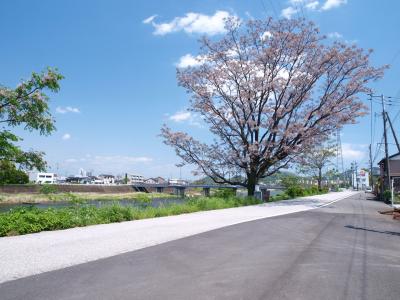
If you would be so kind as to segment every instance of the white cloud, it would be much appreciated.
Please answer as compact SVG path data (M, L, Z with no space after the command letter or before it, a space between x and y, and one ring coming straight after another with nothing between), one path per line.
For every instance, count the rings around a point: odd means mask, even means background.
M203 121L200 115L195 113L192 113L189 111L182 110L177 112L172 115L166 114L169 120L170 120L177 123L182 123L184 122L189 125L201 128L203 127L202 122Z
M337 32L331 32L330 34L329 32L327 36L330 38L335 39L339 39L343 37L343 35Z
M343 4L347 4L347 0L327 0L323 5L321 8L321 10L330 10L330 9L338 7L342 5Z
M347 0L327 0L323 3L322 7L319 1L315 0L290 0L287 2L289 6L285 8L281 11L281 15L286 18L290 19L294 15L300 12L300 10L317 11L326 11L340 6L347 3Z
M365 158L367 154L367 145L359 144L342 143L342 151L343 159L346 160L359 160Z
M298 12L298 10L293 7L290 6L282 10L281 15L285 18L290 19L292 16Z
M176 65L179 68L185 68L191 66L193 67L201 65L203 63L201 57L199 56L192 56L191 54L187 54L183 56L182 56L179 61Z
M62 114L71 113L69 112L74 113L80 113L80 110L78 108L74 107L66 106L68 107L58 107L56 108L56 112Z
M153 21L157 16L158 15L153 15L149 17L142 21L144 24L148 24L152 22L153 22Z
M270 31L266 31L261 35L261 39L264 40L266 40L270 38L271 36L272 38L272 33Z
M312 10L316 10L319 4L319 1L313 1L311 2L310 2L306 4L305 5L306 8Z
M185 111L179 111L169 117L169 119L175 122L181 122L189 120L192 116L191 112Z
M155 30L153 33L156 35L164 35L170 33L176 32L183 31L187 33L195 33L213 35L223 33L225 32L225 21L228 17L232 16L229 12L225 11L217 11L212 15L205 15L205 14L189 12L182 17L175 17L172 21L164 23L158 23L154 22L155 16L152 16L143 21L144 23L146 20L146 24L151 23Z
M69 140L71 137L72 136L68 133L65 133L62 137L63 140Z

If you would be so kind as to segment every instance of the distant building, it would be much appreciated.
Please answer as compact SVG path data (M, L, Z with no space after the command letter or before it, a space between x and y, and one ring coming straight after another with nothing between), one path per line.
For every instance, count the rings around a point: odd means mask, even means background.
M142 175L133 174L129 174L128 177L128 183L132 184L135 183L144 183L145 179Z
M169 179L168 181L168 185L186 185L188 182L184 180L180 179Z
M36 182L38 184L53 184L57 183L57 175L54 173L45 173L39 172L41 173L37 173Z
M370 187L369 172L368 172L364 170L361 170L357 173L353 172L352 183L354 189L365 190L365 189Z
M98 178L104 182L101 184L110 185L115 184L115 176L107 174L101 174L97 177L100 177Z
M65 181L70 184L90 184L92 183L92 179L89 177L72 176L68 176Z
M145 180L144 182L148 184L166 184L167 182L164 178L160 177L156 177L154 178L150 178Z

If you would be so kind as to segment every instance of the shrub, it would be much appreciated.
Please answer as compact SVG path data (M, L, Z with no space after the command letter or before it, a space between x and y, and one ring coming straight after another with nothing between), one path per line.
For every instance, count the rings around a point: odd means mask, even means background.
M214 193L214 197L225 198L234 197L235 195L235 191L233 189L227 188L218 188L220 189L216 189Z
M300 197L305 195L305 192L303 188L298 186L292 186L288 188L287 188L286 192L291 198Z
M27 184L29 181L29 177L24 171L16 169L15 165L8 161L3 161L5 160L1 161L0 162L0 184Z
M40 193L43 194L52 194L57 193L58 189L57 188L55 185L47 184L45 184L40 187Z
M383 197L385 201L391 201L391 191L389 190L385 190L383 194Z

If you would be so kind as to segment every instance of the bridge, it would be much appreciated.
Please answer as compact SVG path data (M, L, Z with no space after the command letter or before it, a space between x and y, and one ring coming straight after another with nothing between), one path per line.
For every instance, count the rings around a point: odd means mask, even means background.
M173 192L175 195L183 197L185 194L185 190L191 188L203 188L203 196L210 197L210 189L233 189L235 192L239 189L245 187L238 185L231 185L203 184L205 185L199 184L170 184L166 183L162 184L155 184L137 183L132 185L132 186L136 191L149 193L149 189L152 189L159 193L163 193L167 189L173 189ZM278 185L266 185L260 184L260 190L266 191L270 189L283 189L283 187Z

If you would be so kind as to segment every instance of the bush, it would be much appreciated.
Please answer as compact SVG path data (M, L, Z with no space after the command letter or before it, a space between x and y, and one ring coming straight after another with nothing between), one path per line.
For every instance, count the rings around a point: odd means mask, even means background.
M384 201L391 201L391 191L389 190L385 190L383 194L383 197Z
M29 183L29 176L23 171L16 169L15 165L8 161L3 161L5 160L1 161L0 162L0 184L25 184Z
M220 189L216 189L213 196L215 197L224 198L234 197L235 195L235 191L233 189L227 188L218 188Z
M286 189L297 186L299 186L299 178L296 176L292 175L288 175L284 177L283 177L281 181L281 183L285 188Z
M49 184L45 184L41 186L40 191L41 194L52 194L57 193L58 190L56 186Z
M302 187L298 186L292 186L288 188L287 188L286 192L291 198L300 197L305 195L305 191Z

